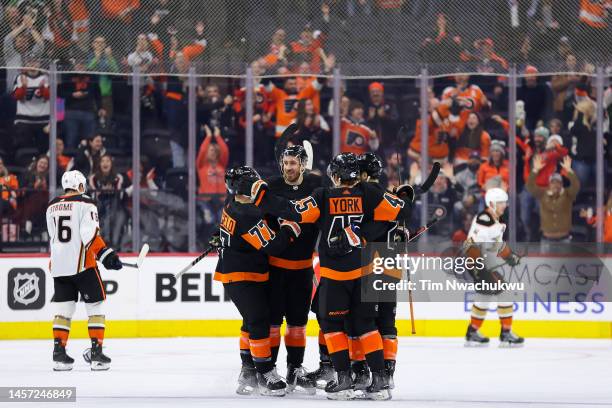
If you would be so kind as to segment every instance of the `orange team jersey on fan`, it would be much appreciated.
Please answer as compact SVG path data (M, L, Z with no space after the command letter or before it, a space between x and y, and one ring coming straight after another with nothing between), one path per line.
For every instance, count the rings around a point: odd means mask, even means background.
M449 148L447 142L438 143L438 134L441 129L434 121L431 115L429 115L428 126L428 154L431 159L443 159L449 156ZM416 129L415 134L409 146L410 149L420 154L421 152L421 121L419 118L416 123Z
M442 100L449 99L456 97L465 99L471 102L472 107L462 109L460 116L461 121L466 121L470 112L479 112L482 108L485 101L486 101L486 97L478 85L470 85L463 90L460 90L456 87L448 87L443 91Z
M46 213L46 221L48 230L51 256L50 270L53 277L76 275L84 270L96 267L96 256L106 245L100 234L99 228L97 207L94 201L83 193L78 195L62 196L55 198L49 203Z
M294 120L297 116L297 104L300 99L311 99L314 103L315 97L317 100L321 86L315 79L312 83L297 94L290 95L285 91L273 85L266 87L266 90L271 101L275 108L276 120L276 137L280 137L282 133ZM314 110L318 113L316 105Z
M369 141L375 133L372 129L363 124L358 124L353 122L346 118L342 118L341 123L341 151L353 153L357 155L363 154L370 151Z

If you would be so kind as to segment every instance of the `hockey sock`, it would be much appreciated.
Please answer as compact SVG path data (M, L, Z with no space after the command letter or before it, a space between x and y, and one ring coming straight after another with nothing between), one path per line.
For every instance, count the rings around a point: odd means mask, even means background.
M483 323L487 313L487 309L482 309L475 305L473 305L471 311L471 326L476 330L477 330L481 327Z
M92 339L97 339L99 345L103 343L105 328L105 315L94 315L89 317L88 323L88 327L89 337Z
M284 338L285 344L287 351L287 363L289 363L297 366L301 366L303 362L306 344L306 326L293 326L287 325L287 326Z
M277 360L280 344L280 326L270 326L270 332L269 332L271 352L271 357L273 365L275 365Z
M71 324L71 319L62 316L56 315L53 320L53 335L54 339L60 339L60 343L64 348L66 346L69 335L70 328Z
M348 337L349 355L351 361L365 361L365 354L359 338L357 337Z
M254 368L254 364L250 349L249 338L249 333L241 330L241 333L239 341L240 353L240 357L243 364Z
M325 337L321 329L319 329L318 339L319 345L320 362L326 362L330 361L329 356L329 354L326 342Z
M376 329L359 337L367 363L372 371L380 371L384 370L384 363L383 342L380 334Z
M273 368L274 364L272 361L271 355L270 338L269 337L262 339L249 339L250 350L256 368L259 373L263 374L269 371Z
M513 317L513 305L498 305L497 310L498 315L501 323L502 330L506 331L511 330Z
M329 356L336 371L348 371L350 368L350 360L348 346L348 338L344 332L331 332L324 335L329 352Z
M393 335L382 335L383 341L383 351L385 360L396 360L397 353L398 347L398 341L397 336Z

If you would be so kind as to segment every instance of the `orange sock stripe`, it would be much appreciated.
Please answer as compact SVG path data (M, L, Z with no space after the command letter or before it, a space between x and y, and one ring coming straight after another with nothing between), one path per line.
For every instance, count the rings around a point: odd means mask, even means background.
M509 317L502 317L501 316L500 321L502 328L507 330L511 329L512 325L513 317L511 316Z
M62 346L66 346L69 335L69 331L60 329L53 329L53 337L55 338L59 338Z
M279 347L281 339L280 338L280 326L270 326L270 333L269 331L270 343L271 347Z
M327 333L324 335L329 353L330 354L344 350L348 350L349 345L347 335L343 332L334 332L330 333Z
M254 358L261 358L263 359L271 357L271 347L270 338L269 338L255 340L251 339L249 341L251 353Z
M476 329L479 329L482 325L484 321L484 319L479 319L472 316L471 319L471 326Z
M100 342L104 339L104 335L105 329L101 328L88 328L89 337L92 338L97 338L98 340L98 342Z
M372 331L359 337L363 351L363 353L366 355L379 350L383 350L383 344L381 334L377 331Z
M288 326L284 337L285 345L291 347L306 347L306 326Z
M249 333L244 331L241 331L240 337L239 340L239 348L242 350L246 350L250 349L249 338Z
M361 361L365 360L365 354L359 338L354 338L348 337L349 354L351 361Z
M326 345L326 342L325 337L321 329L319 329L318 338L319 345Z
M398 339L396 338L383 338L383 347L384 359L387 360L396 360L398 347Z

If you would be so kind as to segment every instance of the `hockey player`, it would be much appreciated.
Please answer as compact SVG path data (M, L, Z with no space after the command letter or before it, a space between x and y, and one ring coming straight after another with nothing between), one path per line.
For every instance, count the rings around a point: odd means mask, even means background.
M360 339L368 365L372 371L372 383L367 389L367 397L371 399L390 399L391 396L384 370L383 342L375 323L375 303L361 302L361 281L362 273L360 224L370 221L387 221L410 218L412 202L403 200L392 194L381 191L366 183L359 183L359 168L357 157L351 153L344 153L335 157L330 164L330 174L334 183L334 188L320 188L315 190L312 195L294 203L270 193L265 182L257 181L251 186L251 199L268 213L303 223L317 223L321 232L319 248L321 279L319 286L319 311L323 330L332 363L337 373L337 381L330 382L325 388L329 399L350 399L354 397L350 371L350 362L347 336L344 330L344 320L349 319L356 334ZM406 192L413 189L409 186L401 186L398 192L407 196Z
M217 270L214 279L223 283L224 287L243 318L243 332L241 338L241 350L243 343L248 342L252 364L246 354L241 352L243 363L239 381L240 385L251 384L256 372L257 382L261 395L284 396L287 385L277 373L272 360L270 338L270 316L268 286L269 274L268 255L277 256L283 252L289 243L300 235L300 227L296 222L281 221L279 230L276 234L264 220L261 210L254 205L250 197L251 184L261 179L255 170L246 166L231 168L226 173L225 178L228 191L234 197L223 209L220 228L221 251Z
M519 259L503 240L503 235L506 228L505 224L500 222L500 218L506 210L508 198L507 192L500 188L490 188L485 195L485 202L486 208L474 218L464 248L465 255L474 259L482 257L484 261L484 268L470 270L475 282L485 282L494 283L501 282L503 279L495 269L501 258L510 266L518 265ZM466 346L486 346L489 342L489 338L482 336L479 330L485 318L490 303L497 302L497 311L501 324L500 347L519 347L523 345L524 339L512 333L513 302L502 300L501 292L478 291L471 312L471 321L467 328L466 339Z
M68 339L72 317L75 311L79 293L84 301L88 316L88 329L91 340L91 349L84 356L92 370L109 370L111 359L102 352L105 326L105 317L103 309L103 302L106 297L104 286L96 262L102 263L106 269L118 270L123 268L118 256L111 248L107 247L100 235L97 209L94 201L85 194L87 181L81 172L73 170L63 174L61 181L65 194L50 201L46 213L46 219L50 243L50 270L54 280L54 295L52 301L57 309L53 322L54 349L53 358L55 371L67 371L72 369L75 360L66 354L66 344Z
M268 259L270 266L270 295L271 321L270 336L272 351L272 362L276 363L280 341L280 328L285 317L287 324L284 340L287 353L287 391L301 390L313 395L316 391L314 382L306 376L306 370L302 367L306 343L306 327L311 300L314 273L312 257L318 234L317 228L312 224L303 224L301 228L301 233L298 239L277 256L270 255ZM281 176L272 177L267 181L270 192L291 200L303 199L311 194L314 189L321 186L321 176L306 172L308 156L303 146L295 145L285 148L279 159ZM274 230L278 229L276 219L272 218L268 221Z

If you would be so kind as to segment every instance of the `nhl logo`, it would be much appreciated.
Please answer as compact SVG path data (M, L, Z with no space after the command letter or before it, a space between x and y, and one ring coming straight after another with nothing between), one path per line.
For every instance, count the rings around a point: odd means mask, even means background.
M35 302L38 298L40 294L39 279L34 273L18 273L14 278L14 286L13 291L14 301L24 305L28 305Z
M45 302L45 274L43 270L39 268L14 268L9 271L8 276L8 293L7 300L9 308L13 310L34 310L43 309Z

